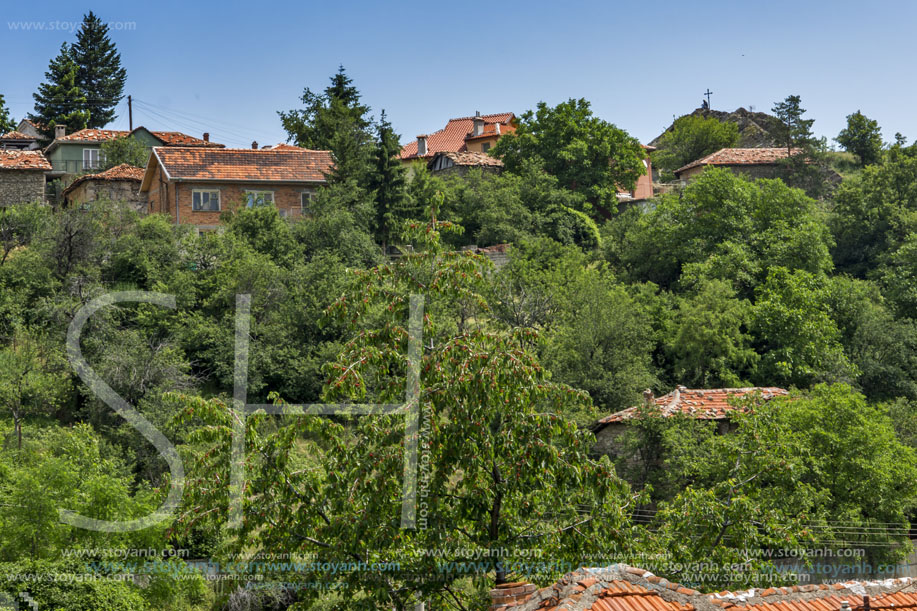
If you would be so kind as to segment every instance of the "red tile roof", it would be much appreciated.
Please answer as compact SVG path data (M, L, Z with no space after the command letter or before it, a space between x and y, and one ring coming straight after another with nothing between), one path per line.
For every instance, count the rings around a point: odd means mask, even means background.
M0 150L0 170L34 170L49 171L53 168L41 151L35 150L29 151L7 150Z
M36 139L18 131L12 131L5 134L0 135L0 139L7 140L27 140L32 141Z
M916 581L908 577L875 581L852 581L830 584L814 584L761 588L736 592L725 591L713 594L705 594L640 569L620 564L604 568L585 568L566 575L554 585L539 590L512 583L512 591L525 592L526 600L499 606L500 589L491 592L495 605L491 608L503 611L557 611L574 609L584 611L721 611L725 609L732 611L839 611L846 600L852 611L864 611L866 595L870 610L917 609L917 594L912 588Z
M169 180L209 181L276 182L325 182L325 176L332 168L331 152L302 149L222 149L198 147L190 148L154 147L153 154L165 171ZM146 191L155 166L149 163L141 190Z
M695 167L711 165L717 166L752 165L774 165L780 160L788 157L787 150L784 146L780 148L724 148L675 170L676 176L682 172ZM796 154L801 151L795 148L792 154Z
M63 195L66 195L80 185L88 181L130 181L138 183L142 181L145 171L144 169L127 164L120 164L100 173L92 174L85 174L78 177L63 191Z
M502 161L485 153L465 151L463 152L443 152L435 153L432 157L442 155L451 159L456 166L469 166L479 167L484 166L503 167L504 165Z
M278 143L278 144L262 147L269 150L303 150L302 147L286 143Z
M155 131L147 130L141 126L136 128L132 131L122 130L94 129L83 129L56 139L54 142L77 142L81 143L98 142L103 142L119 138L126 137L139 130L147 131L163 142L165 146L188 146L223 147L224 145L193 137L181 132L169 131Z
M445 128L431 134L427 135L427 154L421 157L428 158L439 152L463 152L467 150L465 143L470 136L473 128L474 117L462 117L449 120ZM493 137L496 133L496 124L499 123L501 135L515 131L515 127L512 122L515 117L514 113L498 113L480 116L484 121L484 136ZM419 158L417 154L417 142L415 140L403 146L400 155L401 159Z
M764 401L780 396L789 395L787 390L775 387L755 387L712 389L688 389L680 387L661 397L653 398L653 403L663 417L682 415L698 419L716 420L728 418L731 412L736 409L729 401L754 393L759 393ZM636 406L612 414L598 421L597 428L601 428L606 424L622 422L640 416L641 406Z

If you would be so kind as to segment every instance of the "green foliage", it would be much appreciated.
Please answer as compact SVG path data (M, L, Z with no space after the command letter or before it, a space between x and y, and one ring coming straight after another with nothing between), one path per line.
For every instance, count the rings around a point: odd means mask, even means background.
M405 170L398 157L400 150L399 138L387 120L383 109L377 129L377 137L373 156L375 167L369 182L369 186L376 203L374 230L376 241L384 246L399 238L401 225L412 215L423 211L411 210L408 205L409 201L407 196Z
M46 139L53 139L55 125L65 125L69 133L86 128L91 120L86 93L81 90L78 78L79 66L74 62L71 49L67 43L63 43L58 55L50 61L48 69L45 73L45 80L33 95L35 102L34 113L29 114L29 118L43 129L43 134Z
M805 387L819 381L850 381L857 370L849 361L843 350L840 331L830 308L826 279L802 270L791 271L781 267L772 268L766 282L758 288L753 313L752 328L762 356L756 380L763 385L792 385Z
M735 146L739 140L739 133L737 124L730 122L722 122L713 117L705 117L694 115L688 115L678 118L660 140L656 150L652 156L654 165L671 177L672 172L685 165L721 149Z
M689 287L698 278L716 278L730 281L740 296L751 297L752 289L766 279L768 267L779 266L819 273L829 271L832 265L829 253L831 237L817 203L798 190L789 188L780 180L759 180L751 182L726 170L711 168L679 194L662 196L653 210L647 213L621 219L622 231L612 262L622 266L631 280L653 282L667 288L679 283Z
M120 54L109 37L109 27L90 11L83 19L76 41L70 48L70 54L77 68L75 81L86 101L85 102L89 117L86 127L93 128L102 128L116 118L114 109L123 97L123 90L127 75L126 70L122 67Z
M847 116L847 125L838 135L836 140L845 150L857 155L862 166L874 164L880 159L883 143L880 129L877 121L868 118L859 111Z
M831 223L837 246L832 253L838 269L862 278L868 276L890 255L903 245L910 234L917 232L917 157L902 154L882 165L867 166L860 176L843 181L835 196Z
M3 95L0 93L0 135L10 132L15 130L17 125L9 113L9 110L7 106Z
M594 215L597 207L607 211L616 210L616 194L619 188L631 189L640 175L645 174L645 152L637 141L622 130L592 114L589 101L571 99L552 108L540 101L535 111L528 111L521 116L517 130L501 137L491 153L503 160L509 172L519 172L528 163L534 164L556 178L561 186L584 195L588 205L583 205L581 209Z
M102 142L101 149L104 158L103 163L103 169L108 169L121 164L126 164L138 167L145 167L150 156L150 150L138 140L132 136L122 137Z

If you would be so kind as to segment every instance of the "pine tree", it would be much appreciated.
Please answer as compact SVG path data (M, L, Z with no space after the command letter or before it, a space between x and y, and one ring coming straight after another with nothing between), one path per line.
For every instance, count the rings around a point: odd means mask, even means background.
M90 117L87 127L96 128L104 127L116 117L114 109L123 97L123 91L126 78L126 71L121 65L120 54L108 35L108 26L90 11L84 18L75 43L71 48L71 57L77 66L76 83L86 98Z
M63 43L58 56L50 61L48 70L45 74L45 81L33 95L35 102L35 112L28 117L42 128L44 136L50 140L53 136L55 125L66 125L70 133L87 127L90 117L86 98L76 83L77 67L72 58L68 44Z
M5 102L4 96L0 93L0 134L4 134L15 130L16 125L10 115Z
M398 137L389 123L383 109L377 128L377 137L373 153L374 170L370 178L370 187L374 195L376 208L375 221L376 241L385 246L394 238L398 238L399 223L406 218L405 171L397 156L401 148Z
M790 95L783 101L775 104L772 111L782 124L779 136L781 144L787 147L788 155L792 154L792 147L810 149L814 146L815 140L812 131L813 119L803 119L806 110L801 107L801 98L797 95Z
M330 78L331 83L322 94L317 94L306 88L301 98L304 108L279 113L283 127L288 134L288 138L299 146L312 149L331 150L336 132L340 131L342 126L367 133L371 123L367 117L370 108L360 102L360 93L346 74L344 67L340 66L338 72Z

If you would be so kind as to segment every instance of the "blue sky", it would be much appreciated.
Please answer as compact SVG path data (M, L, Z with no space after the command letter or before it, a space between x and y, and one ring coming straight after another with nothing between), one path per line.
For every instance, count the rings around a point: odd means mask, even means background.
M450 116L531 109L541 100L554 104L571 97L587 97L596 114L648 142L677 116L695 109L709 86L714 109L731 110L743 106L765 111L788 94L800 94L817 133L833 138L843 126L846 115L859 109L879 122L887 141L899 130L911 140L917 137L917 85L912 64L917 48L917 3L904 1L856 2L845 1L701 2L435 2L259 1L207 3L189 1L123 2L52 1L0 3L0 89L17 120L32 109L32 95L61 43L75 37L55 22L78 22L89 9L114 26L112 34L129 75L125 91L135 98L134 124L154 129L173 129L197 135L209 130L212 139L236 147L285 140L276 111L297 107L304 86L321 91L339 64L343 64L375 114L383 107L404 141L442 127ZM126 106L120 106L120 117L109 127L127 128ZM19 22L43 22L45 31L23 30Z

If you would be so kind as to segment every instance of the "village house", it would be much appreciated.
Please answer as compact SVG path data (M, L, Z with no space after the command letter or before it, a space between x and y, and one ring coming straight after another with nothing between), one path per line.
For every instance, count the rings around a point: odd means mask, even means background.
M787 147L772 148L725 148L690 163L674 171L675 176L684 183L697 177L709 166L726 168L734 172L744 174L751 178L773 178L777 176L779 168L779 162L789 157ZM795 149L792 154L799 153Z
M117 202L126 202L136 211L140 213L146 213L146 196L139 191L145 169L125 164L121 164L102 172L94 174L85 174L78 177L63 191L62 195L65 205L83 205L102 199Z
M203 134L203 138L196 138L180 132L168 131L151 131L141 126L131 130L84 129L67 135L65 126L59 125L55 127L55 138L46 148L44 152L52 166L52 170L48 175L49 180L99 170L104 165L104 158L101 147L104 142L129 136L134 137L149 149L160 146L223 148L222 144L210 142L208 133Z
M554 584L540 589L532 584L521 582L503 584L491 590L491 611L719 611L914 611L917 607L917 593L913 588L915 581L911 578L885 574L878 580L850 581L771 587L766 581L762 587L740 591L724 591L706 594L656 575L649 571L619 563L603 568L582 568L566 575ZM777 580L783 581L787 577L775 573Z
M644 392L644 402L642 406L635 406L612 414L601 419L591 427L596 437L596 444L593 451L598 454L616 455L620 446L619 437L625 432L628 422L643 415L647 409L654 410L656 415L664 418L678 416L715 422L718 432L725 433L735 429L731 417L737 408L735 406L738 400L749 395L758 395L762 401L768 401L776 397L789 395L787 390L775 387L758 387L707 389L689 389L680 386L671 392L660 397L655 397L650 389Z
M166 214L177 224L190 224L205 230L219 227L221 213L237 206L275 205L283 217L296 218L308 213L309 203L317 189L326 184L326 176L332 168L331 152L311 150L286 145L281 147L260 149L233 149L198 147L184 148L154 147L139 190L147 199L147 212Z
M14 131L22 134L36 143L28 150L36 150L41 148L41 142L43 138L39 125L28 119L22 119Z
M0 135L0 150L37 150L39 147L37 139L18 131L13 131Z
M502 135L515 131L515 116L512 112L482 115L478 111L475 116L450 119L444 128L434 133L417 136L416 140L403 146L400 155L402 161L409 164L419 160L431 160L436 154L441 152L458 153L470 152L485 153L497 142Z
M51 169L51 165L41 152L36 150L0 150L0 206L6 206L44 200L45 172Z

